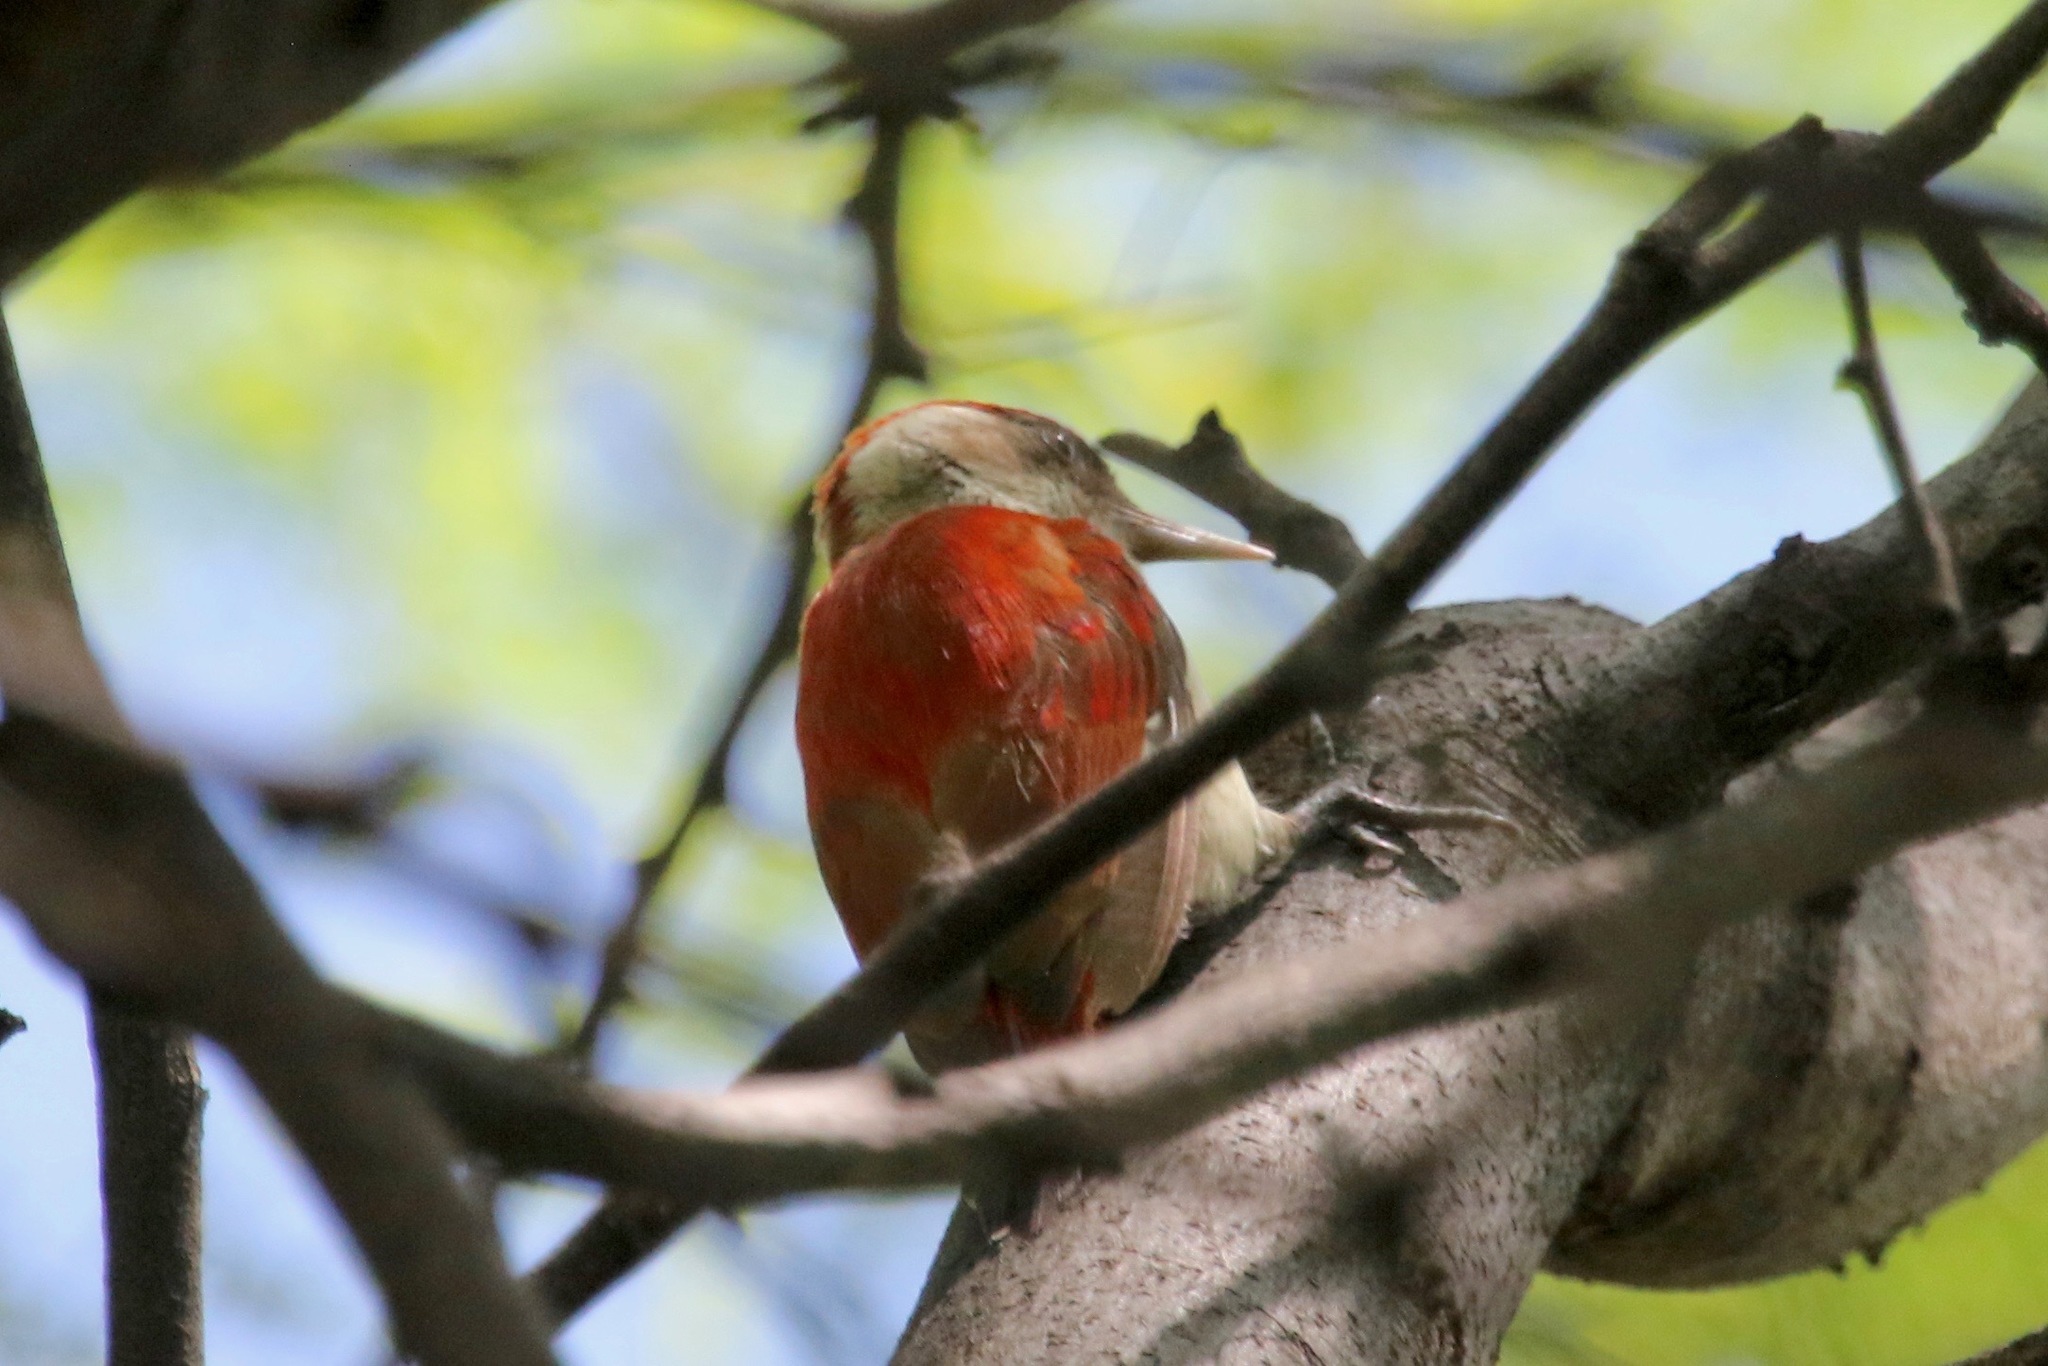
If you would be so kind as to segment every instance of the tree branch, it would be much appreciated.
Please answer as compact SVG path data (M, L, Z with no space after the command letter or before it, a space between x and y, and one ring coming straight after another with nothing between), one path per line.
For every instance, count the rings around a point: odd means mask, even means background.
M268 916L258 894L180 779L129 786L118 761L129 735L84 642L10 349L0 333L0 677L7 703L0 748L0 885L46 944L93 987L95 1046L101 1075L112 1360L119 1363L197 1363L201 1349L197 1201L198 1116L202 1101L187 1035L150 1017L149 1007L181 1004L233 1053L318 1172L379 1278L400 1337L428 1363L551 1362L535 1313L506 1274L489 1231L447 1175L455 1152L416 1092L380 1071L362 1044L336 1029L320 983ZM196 902L138 890L167 875L205 879L210 894ZM35 718L35 708L65 717L102 738L98 751ZM83 828L55 828L42 802L90 813ZM86 864L67 873L51 865L66 850ZM106 844L126 845L124 866Z
M204 1355L199 1163L204 1093L189 1035L177 1026L135 1015L98 992L87 1003L97 1076L108 1355L109 1366L198 1366ZM14 662L6 680L13 685L25 657L62 652L64 677L42 681L64 685L68 705L104 732L126 735L126 727L85 642L28 405L4 317L0 317L0 603L0 655Z
M24 0L0 18L0 81L10 96L0 115L0 286L9 283L106 209L146 186L214 175L341 111L433 42L483 9L490 0L318 0L201 0L167 7L156 0L111 0L85 7L68 0Z
M937 1078L930 1095L906 1095L882 1073L855 1069L807 1079L757 1078L721 1095L650 1097L586 1084L366 1005L383 1046L413 1067L470 1142L513 1166L593 1177L725 1207L807 1191L929 1186L1014 1162L1101 1166L1131 1147L1173 1136L1253 1093L1373 1042L1512 1007L1566 990L1624 991L1661 998L1708 933L1757 911L1843 884L1896 849L2048 796L2048 747L1994 716L1938 713L1815 776L1786 783L1755 802L1711 812L1682 827L1567 867L1525 875L1334 951L1253 970L1091 1038Z
M1978 231L1963 218L1928 199L1914 219L1923 245L1966 306L1965 318L1986 344L2015 343L2029 355L2038 371L2048 376L2048 315L2034 298L2001 269L1984 244Z
M128 1010L100 992L89 994L89 1023L99 1091L102 1212L105 1243L107 1341L109 1366L196 1366L205 1359L201 1262L201 1127L206 1098L190 1039L185 1030Z
M1933 710L1895 735L1824 770L1626 848L1507 882L1336 950L1251 971L1091 1039L940 1077L931 1096L905 1096L881 1074L854 1071L815 1079L759 1079L720 1096L649 1099L584 1082L546 1063L507 1057L325 988L346 1028L414 1068L474 1144L519 1168L559 1170L731 1203L823 1188L923 1185L950 1180L993 1159L1095 1164L1182 1130L1248 1094L1373 1041L1502 1009L1570 988L1660 996L1707 934L1765 905L1800 899L1847 880L1894 849L2048 796L2048 742L2027 735L2040 692L2039 663L2023 661L2018 675L1979 661L1936 690ZM181 903L240 905L249 893L234 864L208 849L200 822L134 819L178 784L139 760L31 721L0 749L10 793L47 788L51 770L82 774L98 808L68 796L38 810L32 824L61 829L37 878L43 884L102 876L97 870L172 866L188 879L141 890L178 899L155 910L173 923L187 913ZM159 984L203 1026L219 1017L197 977ZM117 830L82 833L94 810L130 808ZM22 744L47 752L24 764ZM101 864L69 864L89 849Z
M1919 479L1883 368L1871 312L1860 231L1851 227L1837 236L1837 261L1852 333L1852 354L1839 371L1839 382L1855 391L1863 403L1899 495L1899 504L1920 545L1930 583L1928 590L1935 606L1949 616L1960 634L1967 635L1967 616L1948 539Z
M398 1341L428 1366L543 1366L554 1361L534 1305L508 1275L488 1224L449 1174L457 1151L418 1089L378 1060L341 997L320 980L268 914L259 893L178 774L49 722L12 695L0 732L0 887L48 950L102 992L202 1029L235 1058L309 1163L357 1242L387 1301Z
M1727 782L1792 739L1874 696L1886 683L1950 645L1952 621L1928 601L1926 574L1910 528L1895 508L1843 536L1819 545L1788 537L1772 560L1623 642L1532 738L1591 800L1639 825L1662 824L1716 799ZM2048 416L2048 391L2037 381L1977 449L1928 483L1929 499L1953 549L1965 597L1979 622L2000 620L2048 592L2048 473L2038 457Z
M1368 563L1347 525L1339 518L1269 482L1248 460L1240 443L1213 408L1203 414L1190 438L1177 449L1137 433L1111 433L1100 441L1101 447L1174 483L1238 520L1254 542L1273 550L1278 566L1308 571L1338 590Z

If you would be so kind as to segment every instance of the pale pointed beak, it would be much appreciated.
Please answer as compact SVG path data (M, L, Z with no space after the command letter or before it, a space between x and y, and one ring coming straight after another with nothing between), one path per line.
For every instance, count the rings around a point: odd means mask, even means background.
M1223 560L1272 561L1273 552L1262 546L1161 517L1130 504L1117 509L1115 515L1122 533L1121 540L1134 558L1142 562L1173 560Z

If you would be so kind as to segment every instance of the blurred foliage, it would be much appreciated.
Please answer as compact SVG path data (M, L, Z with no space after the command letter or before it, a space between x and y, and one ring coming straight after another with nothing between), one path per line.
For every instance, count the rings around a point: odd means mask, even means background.
M88 613L130 704L150 731L225 774L328 770L395 741L431 737L438 784L407 811L410 862L228 816L296 926L335 972L469 1028L535 1040L577 1000L630 858L699 753L765 604L767 528L824 457L858 368L867 280L837 211L863 155L857 128L799 136L831 49L806 31L727 0L518 0L456 38L361 108L231 179L135 200L65 249L12 303ZM972 125L921 129L911 153L904 228L910 327L934 356L934 389L1045 409L1088 432L1128 426L1175 437L1213 403L1275 475L1378 531L1512 393L1592 298L1616 249L1672 196L1700 151L1762 135L1808 109L1849 127L1895 118L2011 13L2012 0L1285 0L1127 0L1018 40L1029 76L970 94ZM1512 1362L1942 1362L2048 1319L2048 1156L2036 1155L1893 1250L1882 1265L1703 1295L1655 1295L1544 1281L1508 1348ZM848 963L808 862L783 687L770 693L739 749L736 816L705 823L670 881L637 1009L606 1068L629 1079L715 1083ZM1672 349L1651 418L1595 419L1567 459L1640 444L1758 450L1818 486L1880 490L1854 406L1827 393L1843 330L1826 269L1801 263ZM861 1355L908 1305L922 1246L883 1256L884 1230L930 1236L873 1202L693 1237L665 1274L647 1361ZM2020 374L2016 360L1976 349L1935 277L1896 250L1879 259L1880 322L1910 423L1929 455L1953 455ZM1160 576L1213 688L1243 675L1315 608L1310 587L1210 566ZM1713 543L1674 568L1571 575L1571 549L1505 591L1578 591L1639 612L1665 610L1750 560L1805 512L1758 502L1752 543ZM1968 176L1999 203L2047 197L2048 103L2029 94ZM535 1193L513 1227L560 1227L566 1198ZM843 1288L886 1263L885 1314ZM1624 522L1660 517L1652 465ZM0 1333L70 1339L5 1310ZM1616 533L1590 522L1553 532L1557 545Z

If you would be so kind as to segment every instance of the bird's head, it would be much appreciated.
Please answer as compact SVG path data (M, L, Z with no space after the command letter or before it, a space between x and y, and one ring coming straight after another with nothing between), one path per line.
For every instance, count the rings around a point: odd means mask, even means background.
M820 550L833 566L849 551L909 517L947 505L992 505L1057 519L1084 518L1138 560L1203 559L1271 560L1272 554L1260 546L1169 520L1138 508L1119 488L1104 460L1084 438L1053 420L1024 410L966 401L940 400L915 405L870 422L852 433L817 484L814 511Z

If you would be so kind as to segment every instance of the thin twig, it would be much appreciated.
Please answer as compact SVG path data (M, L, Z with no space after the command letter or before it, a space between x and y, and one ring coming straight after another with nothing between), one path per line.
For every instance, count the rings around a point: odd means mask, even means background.
M1296 72L1274 81L1270 58L1232 63L1228 56L1211 57L1241 80L1310 102L1359 110L1377 116L1498 135L1541 146L1566 141L1624 158L1663 164L1707 164L1723 160L1747 145L1726 123L1657 106L1635 80L1642 64L1629 51L1592 52L1516 76L1475 71L1462 50L1455 61L1443 61L1428 53L1349 57L1319 53L1305 60ZM1960 180L1931 193L1936 201L1980 231L2037 244L2048 240L2048 209L2032 198L1997 184ZM1871 229L1911 235L1910 226L1875 222ZM1149 93L1159 87L1155 82L1137 87Z
M190 1036L178 1026L136 1015L96 991L87 1000L98 1089L108 1366L197 1366L203 1359L203 1301L200 1262L200 1138L205 1097ZM69 705L106 733L126 735L126 725L87 649L33 425L6 324L0 318L0 526L5 528L4 611L0 611L0 654L42 653L53 632L70 663L65 680Z
M1047 23L1079 5L1083 0L942 0L905 10L866 6L856 8L817 0L748 0L756 7L807 24L846 48L850 62L882 75L889 68L934 67L974 44L1023 28Z
M1985 246L1979 232L1965 220L1930 200L1923 203L1914 218L1922 244L1965 305L1965 318L1987 345L2013 343L2025 351L2042 374L2048 376L2048 311L2004 271Z
M1204 412L1190 438L1177 449L1137 433L1113 433L1101 439L1101 447L1174 483L1238 520L1254 542L1274 551L1276 564L1312 573L1336 590L1363 568L1367 559L1347 525L1339 518L1269 482L1248 460L1238 439L1223 423L1216 409Z
M563 1047L568 1056L587 1064L608 1019L628 997L630 975L641 957L646 924L656 893L698 821L728 802L727 772L738 736L765 687L794 653L815 560L809 487L795 499L779 530L774 556L780 565L782 588L770 629L757 647L721 720L720 730L678 812L660 840L635 865L632 895L603 948L599 979L588 1008ZM867 244L872 294L863 376L839 430L842 438L871 415L883 386L893 378L921 381L927 376L923 354L909 336L904 318L898 245L902 172L914 117L884 112L875 117L869 154L858 187L846 202L845 215Z
M1902 515L1911 523L1929 574L1929 590L1933 603L1950 617L1959 640L1967 639L1969 627L1949 538L1917 474L1882 363L1871 312L1861 233L1852 226L1837 235L1837 263L1851 329L1853 353L1839 371L1839 383L1855 391L1863 403L1892 476Z
M1850 195L1831 201L1806 190L1809 181L1853 185L1928 179L1982 142L2019 86L2048 52L2048 0L2036 0L1965 68L1971 79L1953 78L1885 138L1837 139L1811 117L1704 175L1623 254L1608 288L1588 319L1365 568L1270 667L1191 730L1030 835L931 893L924 913L898 930L858 973L787 1030L755 1063L748 1075L829 1069L855 1063L887 1042L910 1015L1031 916L1071 878L1101 862L1162 817L1225 763L1272 737L1307 711L1355 703L1371 686L1375 650L1404 616L1412 599L1516 490L1574 423L1621 377L1658 345L1831 231L1862 217L1866 207ZM638 1205L639 1225L625 1212L606 1229L589 1223L543 1267L541 1283L557 1312L570 1313L644 1256L652 1235L677 1228L689 1213L663 1201ZM1761 194L1756 212L1729 225L1747 201ZM592 1270L610 1264L610 1280Z

